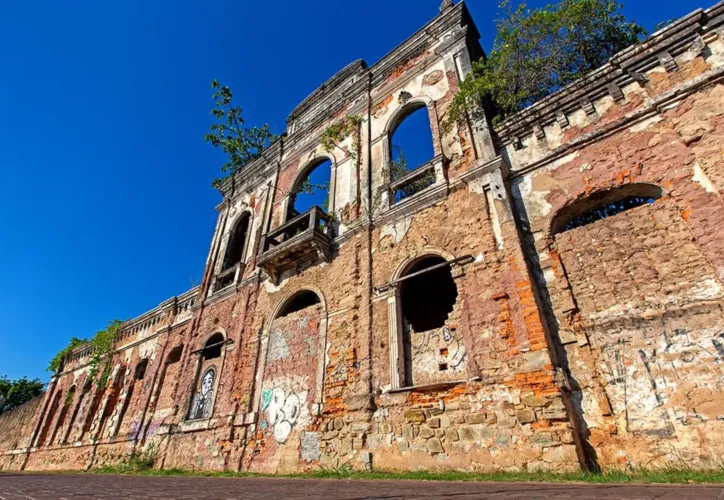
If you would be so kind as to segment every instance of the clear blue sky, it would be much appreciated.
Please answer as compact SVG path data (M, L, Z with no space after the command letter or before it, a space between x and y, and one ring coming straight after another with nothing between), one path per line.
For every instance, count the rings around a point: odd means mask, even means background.
M202 140L210 122L212 78L232 87L249 124L270 123L274 132L283 133L286 115L323 81L360 56L372 64L435 15L441 0L306 0L302 1L198 0L48 1L4 1L0 7L0 332L0 375L49 378L45 370L48 359L74 336L89 337L112 318L130 319L189 287L200 278L215 223L214 207L221 199L210 186L221 162L220 155ZM649 28L661 20L677 17L705 4L663 0L656 2L629 0L625 12ZM483 46L489 48L493 38L494 0L469 0L468 4L483 35Z

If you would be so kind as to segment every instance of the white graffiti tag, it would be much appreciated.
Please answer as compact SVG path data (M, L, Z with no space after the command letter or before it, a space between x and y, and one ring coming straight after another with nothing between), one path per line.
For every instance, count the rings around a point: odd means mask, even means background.
M301 402L300 397L293 393L286 395L283 389L279 388L272 389L271 399L267 409L269 417L270 423L274 428L274 436L277 442L281 443L285 443L295 424L299 418L301 411Z

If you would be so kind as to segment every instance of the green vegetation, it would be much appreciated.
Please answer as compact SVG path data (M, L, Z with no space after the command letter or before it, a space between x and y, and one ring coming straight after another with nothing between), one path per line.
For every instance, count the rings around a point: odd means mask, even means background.
M221 149L227 155L227 162L222 165L221 170L225 175L214 180L213 186L219 189L225 180L240 170L250 162L260 157L265 149L275 142L279 137L271 133L268 124L251 128L244 127L241 106L233 106L233 94L229 87L221 85L217 80L212 80L211 87L217 91L213 95L215 106L211 113L218 121L210 126L210 132L205 135L205 141L211 143L213 147Z
M47 370L57 374L62 369L63 361L72 351L82 345L90 343L93 347L93 353L90 362L90 371L89 375L94 384L101 387L106 385L110 373L111 363L111 356L117 336L119 330L123 324L123 321L115 319L110 321L106 328L97 332L90 341L84 339L72 338L69 344L52 358L48 366Z
M149 469L137 470L130 470L128 466L123 466L92 469L90 473L107 474L135 474L159 476L191 476L239 478L246 477L277 477L319 479L390 480L457 481L488 482L535 482L558 483L615 484L724 484L724 470L701 471L675 469L655 470L643 470L630 472L612 471L600 474L585 472L559 474L548 472L500 472L496 473L444 472L394 472L386 471L364 472L345 469L337 470L320 470L308 473L270 475L244 472L227 472L191 471L178 469L162 470Z
M499 7L503 15L496 20L497 36L488 58L473 63L473 75L462 82L460 91L454 100L446 118L448 129L453 123L463 121L468 113L479 114L483 101L491 102L494 123L526 107L558 90L604 64L612 56L623 49L640 41L646 30L635 22L627 20L621 11L622 5L615 0L561 0L557 3L533 9L528 8L525 1L502 0Z
M0 414L7 412L31 400L39 395L43 392L45 385L38 379L29 380L25 377L15 380L10 380L5 375L0 378Z
M357 158L359 145L359 128L364 119L358 115L349 115L337 123L330 126L320 135L320 143L326 152L331 153L337 148L348 154L353 160ZM341 142L354 133L354 142L352 151L348 151L341 147Z

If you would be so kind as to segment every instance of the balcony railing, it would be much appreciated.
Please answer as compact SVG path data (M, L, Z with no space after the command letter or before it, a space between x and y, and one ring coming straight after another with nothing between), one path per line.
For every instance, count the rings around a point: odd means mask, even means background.
M331 218L319 207L315 206L305 213L295 217L280 227L268 233L262 238L261 247L261 255L257 263L276 281L280 273L312 258L317 258L323 261L328 261L331 255L331 243L333 236L333 226Z

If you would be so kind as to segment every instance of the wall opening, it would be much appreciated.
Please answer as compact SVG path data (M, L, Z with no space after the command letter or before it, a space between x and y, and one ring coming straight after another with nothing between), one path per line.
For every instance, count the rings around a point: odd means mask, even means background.
M216 379L216 368L212 366L206 369L203 373L198 384L198 389L193 400L189 417L190 420L208 419L211 415L214 388Z
M458 294L457 288L451 273L451 267L447 265L412 277L400 283L400 291L403 319L415 332L421 332L443 327L454 307ZM419 261L409 268L403 277L411 275L446 262L444 258L437 256L430 256Z
M394 204L429 187L435 183L435 172L430 163L435 156L434 144L429 115L427 108L422 102L410 107L391 131L390 138L389 178L392 186L391 190ZM413 175L412 172L419 171L419 175Z
M286 302L279 312L277 318L284 317L312 306L321 303L319 296L313 292L308 290L304 290L299 292L289 299Z
M134 374L134 379L138 381L144 379L146 374L148 363L148 359L144 357L137 365Z
M206 360L215 359L220 357L222 352L222 348L225 340L223 334L217 333L212 336L206 343L202 352L202 357Z
M241 262L244 256L244 252L250 223L250 214L247 212L241 215L235 226L227 245L222 272L232 268Z
M452 268L445 258L435 255L429 255L415 262L404 272L398 285L397 299L400 314L397 339L403 343L400 352L401 358L394 359L392 363L397 363L396 372L400 375L399 383L406 386L432 384L462 379L466 372L466 348L457 326L459 311L456 307L458 290L452 274Z
M307 212L314 206L318 206L326 212L330 210L330 193L332 162L328 159L321 159L316 162L312 163L302 175L298 179L290 195L289 203L288 220Z
M562 210L556 217L552 225L551 234L554 235L580 227L617 215L621 213L644 205L651 204L662 197L664 193L660 187L648 184L630 184L621 187L592 194L576 202Z

